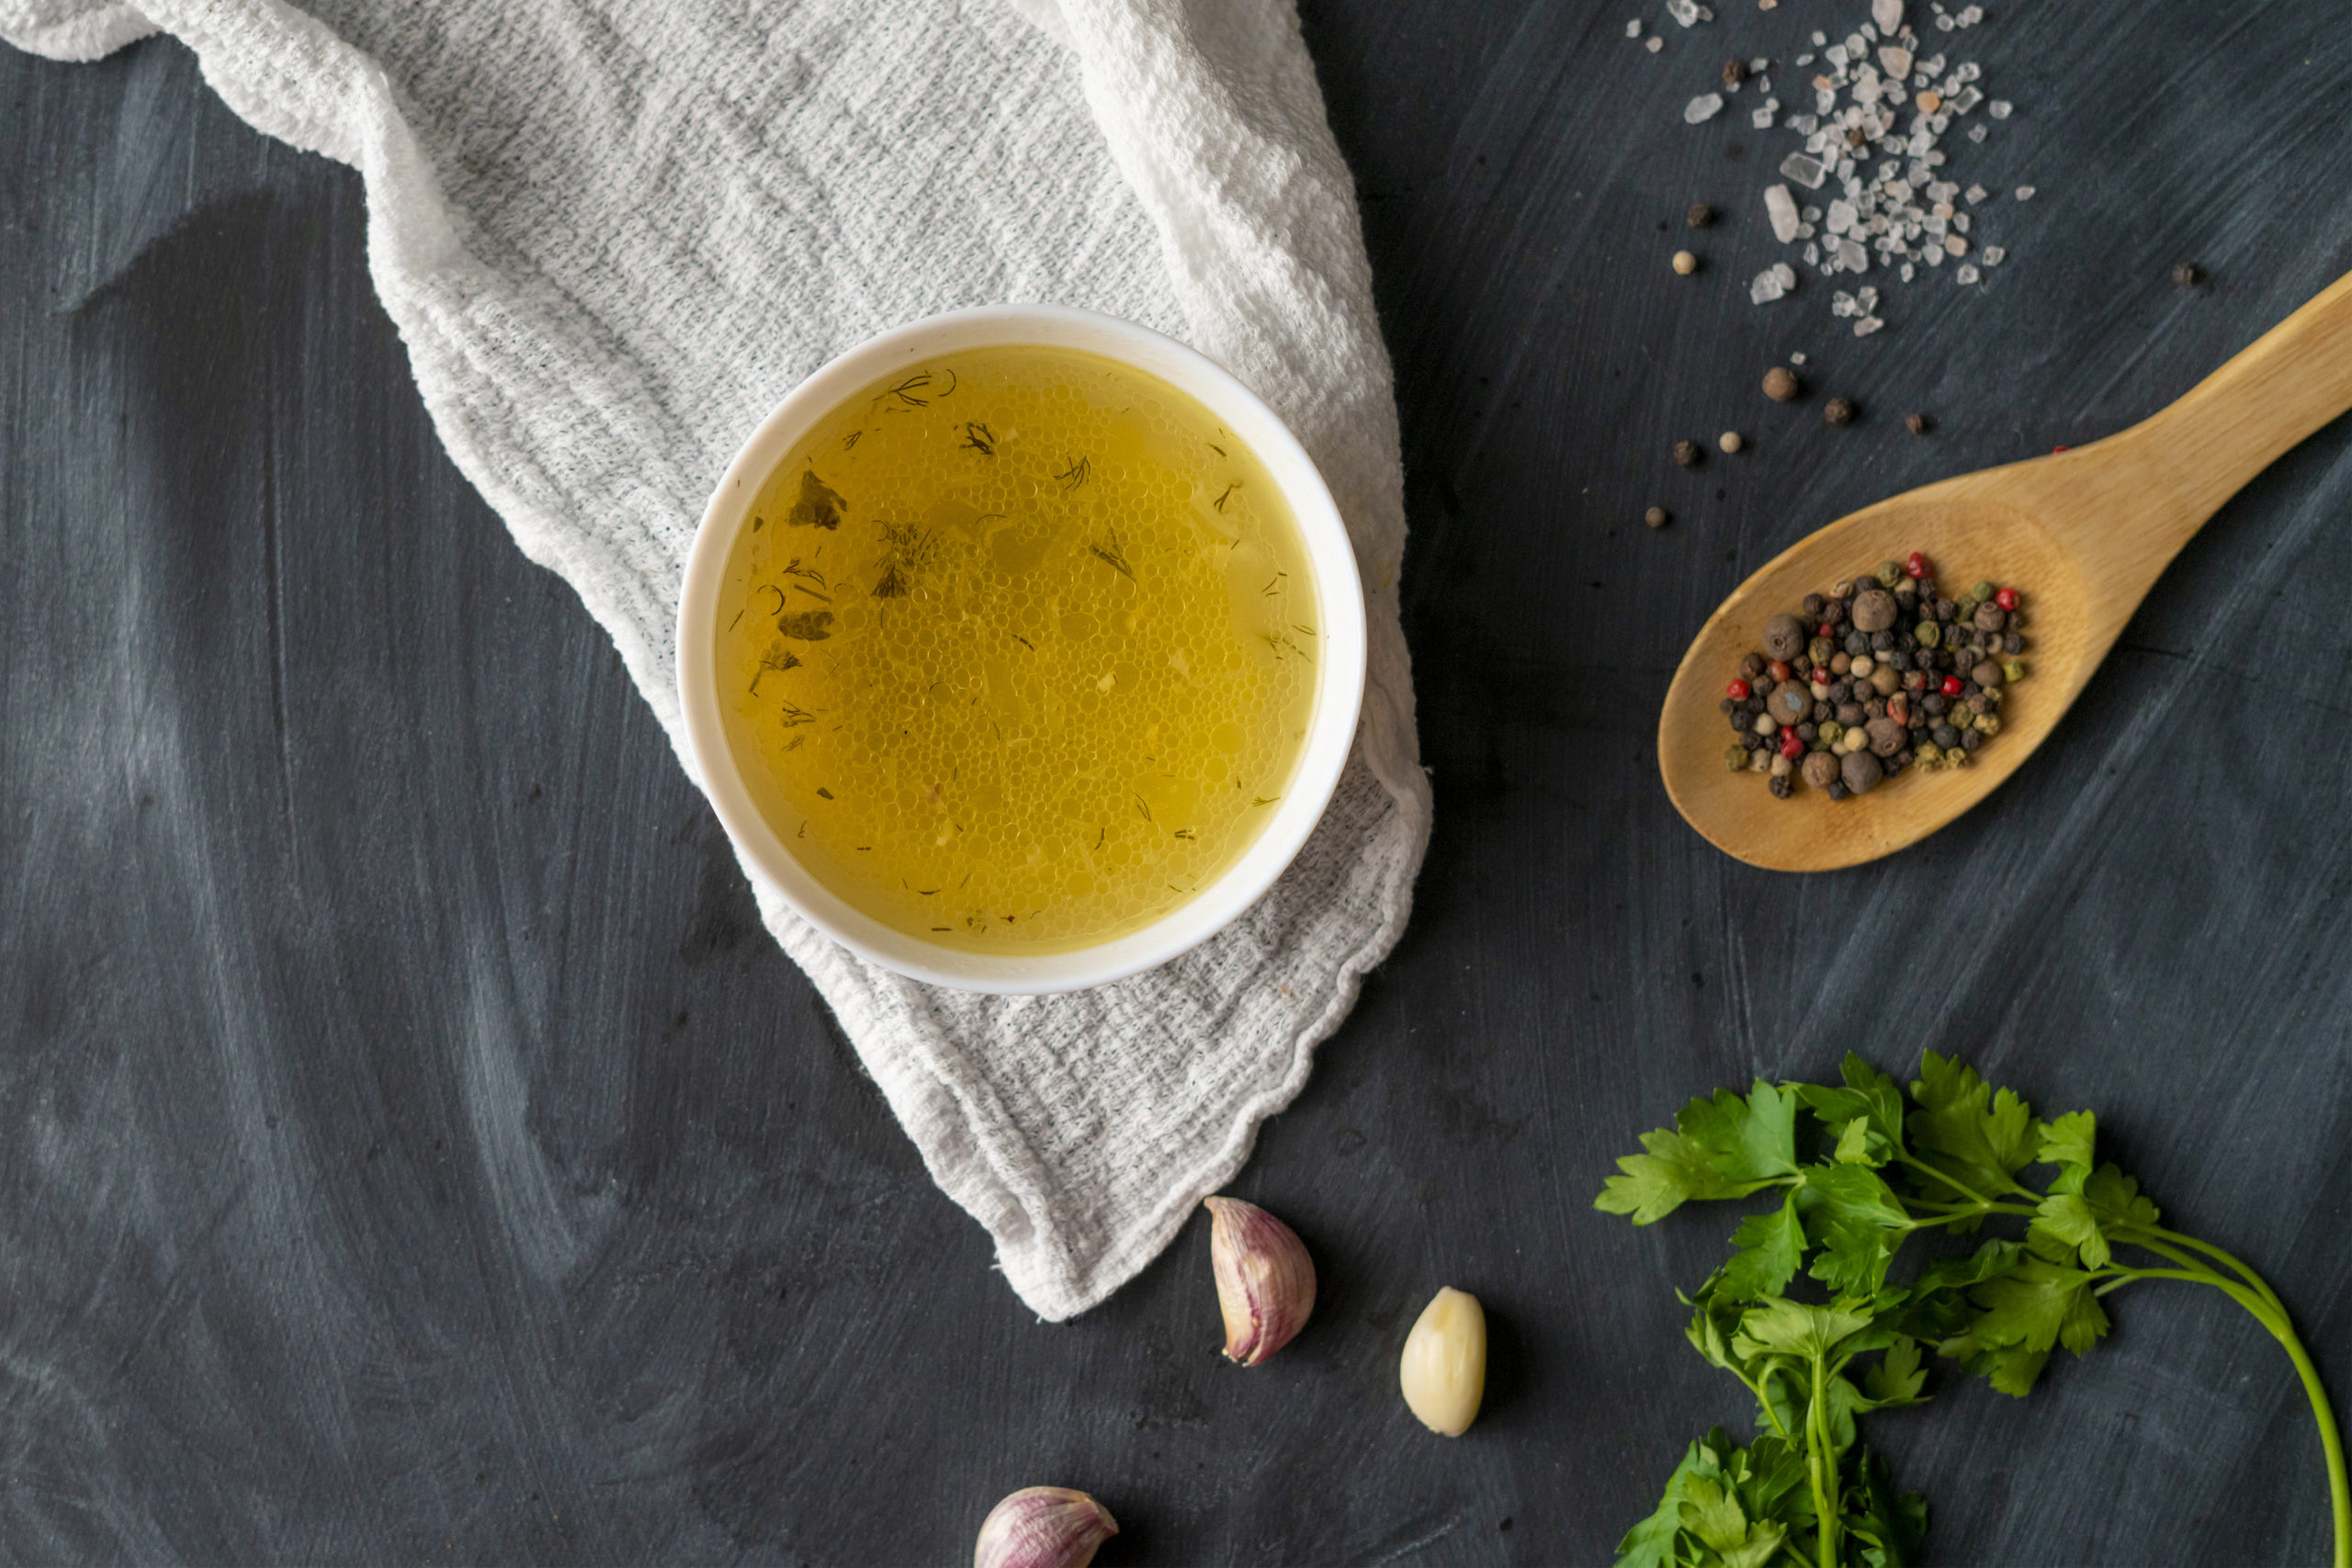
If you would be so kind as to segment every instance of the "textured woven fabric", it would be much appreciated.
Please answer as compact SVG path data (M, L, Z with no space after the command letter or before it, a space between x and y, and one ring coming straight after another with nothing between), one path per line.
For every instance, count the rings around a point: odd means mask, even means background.
M1047 1319L1083 1311L1137 1271L1247 1156L1259 1123L1299 1091L1312 1055L1400 932L1430 822L1395 592L1404 536L1395 411L1350 181L1331 138L1290 0L0 0L0 39L61 59L90 59L158 29L183 39L230 107L262 131L357 167L368 186L369 266L440 436L529 556L564 577L607 631L683 758L673 628L684 562L707 493L751 427L820 363L882 329L951 307L1007 300L1083 305L1180 336L1231 368L1284 415L1320 466L1351 527L1370 604L1370 673L1357 747L1332 807L1291 871L1239 923L1187 957L1125 983L1063 998L989 998L918 986L858 962L761 893L767 925L821 989L940 1185L989 1230L1012 1288Z

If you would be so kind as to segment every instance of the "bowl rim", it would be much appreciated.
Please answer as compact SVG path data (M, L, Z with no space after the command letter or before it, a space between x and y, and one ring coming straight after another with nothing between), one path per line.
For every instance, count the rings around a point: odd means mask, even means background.
M838 355L792 389L746 438L712 491L687 558L676 627L676 675L686 741L703 789L742 861L802 919L851 953L905 977L963 991L1005 995L1053 994L1105 985L1170 962L1222 931L1256 903L1286 869L1323 816L1351 753L1365 678L1367 631L1360 573L1345 524L1315 463L1279 415L1229 371L1188 345L1132 321L1074 307L993 304L943 312L888 330ZM715 659L717 606L729 559L760 486L809 427L899 364L980 348L1033 344L1091 351L1170 384L1205 406L1254 453L1291 505L1315 576L1321 636L1317 696L1306 742L1276 814L1223 874L1160 919L1109 941L1050 953L993 953L944 947L895 930L850 905L799 862L755 805L733 758L718 701Z

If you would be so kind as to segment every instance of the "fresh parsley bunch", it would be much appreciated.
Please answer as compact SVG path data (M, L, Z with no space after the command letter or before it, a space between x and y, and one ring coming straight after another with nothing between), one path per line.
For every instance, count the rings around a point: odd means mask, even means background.
M2102 1299L2137 1280L2181 1280L2219 1288L2259 1320L2287 1350L2312 1403L2329 1470L2337 1568L2352 1568L2352 1486L2327 1394L2277 1294L2247 1266L2218 1247L2167 1229L2134 1179L2095 1157L2096 1118L2084 1111L2041 1122L2023 1100L1930 1051L1907 1097L1893 1079L1849 1054L1838 1086L1756 1083L1744 1098L1726 1089L1687 1105L1673 1126L1643 1135L1644 1153L1622 1158L1595 1206L1646 1225L1690 1200L1734 1200L1773 1191L1779 1201L1743 1219L1731 1238L1735 1252L1696 1292L1688 1338L1709 1362L1735 1375L1755 1397L1757 1438L1739 1449L1717 1427L1693 1445L1668 1482L1659 1507L1620 1543L1620 1568L1898 1568L1917 1559L1927 1510L1917 1495L1895 1495L1883 1462L1858 1439L1857 1417L1871 1411L1924 1402L1923 1345L2013 1396L2029 1393L2055 1347L2086 1355L2111 1327ZM1889 1278L1904 1244L1923 1232L1973 1233L1992 1220L2023 1220L2022 1236L1984 1239L1971 1255L1933 1261L1899 1284ZM1801 1272L1826 1302L1791 1299Z

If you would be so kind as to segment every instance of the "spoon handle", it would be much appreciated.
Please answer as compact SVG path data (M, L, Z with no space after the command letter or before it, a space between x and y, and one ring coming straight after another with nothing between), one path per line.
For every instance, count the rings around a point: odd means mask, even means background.
M2352 407L2352 274L2329 287L2164 410L2125 434L2171 503L2165 509L2182 528L2176 547L2232 496L2277 458Z

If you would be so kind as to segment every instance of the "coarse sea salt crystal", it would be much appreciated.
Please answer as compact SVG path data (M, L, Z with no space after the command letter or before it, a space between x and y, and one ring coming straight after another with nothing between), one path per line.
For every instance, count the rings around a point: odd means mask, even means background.
M1904 0L1872 0L1871 8L1872 20L1882 33L1892 36L1903 26Z
M1629 39L1639 39L1642 34L1642 22L1636 18L1628 21L1626 25L1625 35Z
M1710 93L1692 98L1686 106L1682 116L1688 124L1699 124L1715 116L1724 107L1722 95Z
M1882 66L1889 76L1898 79L1908 76L1913 62L1911 51L1899 46L1886 45L1880 48L1877 52Z
M1869 265L1868 255L1863 246L1851 240L1841 240L1837 243L1837 253L1841 263L1847 270L1858 273L1867 271Z
M1780 165L1779 172L1785 177L1810 189L1818 189L1824 182L1826 172L1822 162L1803 153L1791 153Z
M1649 52L1656 53L1661 51L1664 46L1664 38L1657 36L1652 36L1647 39L1645 47Z
M1775 109L1769 105L1751 111L1751 123L1755 129L1764 130L1772 128L1775 118Z
M2006 119L2013 113L2013 105L2006 100L1993 100L1986 106L1988 115L1995 119Z
M1807 362L1807 355L1803 351L1794 351L1788 356L1791 364L1801 367Z
M2005 248L1997 246L1985 246L1981 254L1981 260L1986 267L1998 266L2006 256Z
M1981 276L1977 267L1973 265L1963 264L1957 267L1955 274L1955 282L1960 285L1969 285L1977 283Z
M1885 324L1883 321L1874 316L1869 316L1856 321L1853 330L1855 337L1867 336L1881 330Z
M1667 0L1667 8L1671 18L1686 28L1695 26L1700 19L1700 7L1695 0Z
M1758 305L1778 300L1785 297L1789 288L1780 276L1781 268L1775 267L1758 274L1750 284L1751 302Z
M1973 205L1982 203L1990 193L1980 184L1972 184L1965 192L1966 200Z
M2029 185L2017 186L2015 193L2015 198L2020 202L2031 200L2036 193L2036 187Z
M1973 142L1981 143L1985 140L1988 128L1981 123L1973 127L1968 133L1968 139Z

